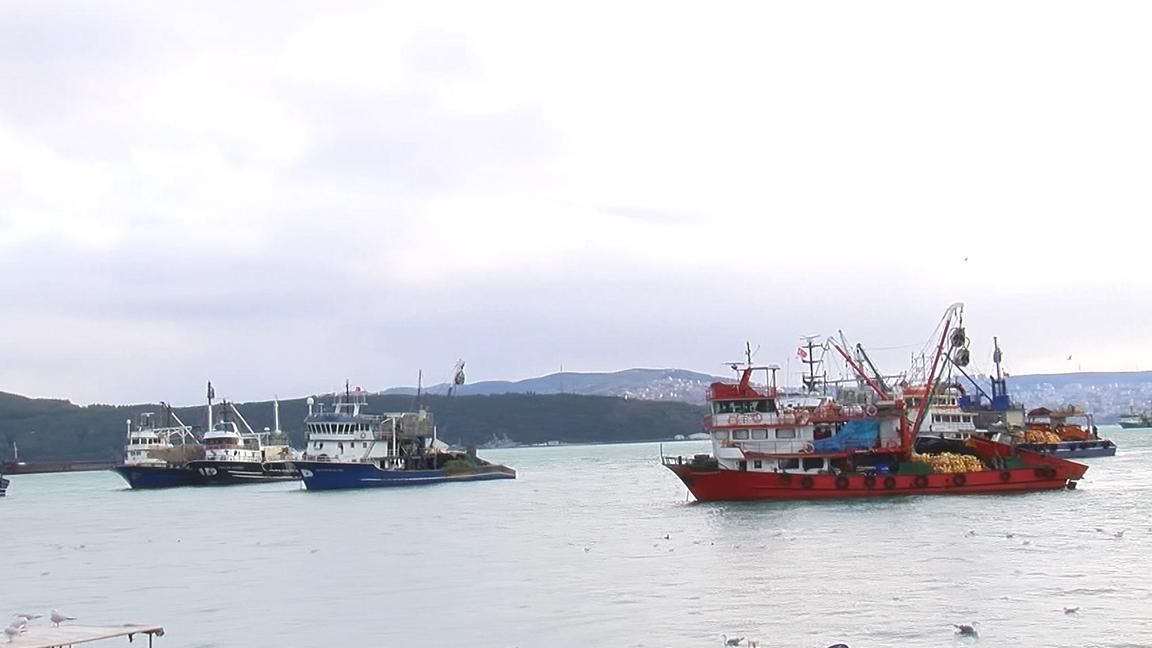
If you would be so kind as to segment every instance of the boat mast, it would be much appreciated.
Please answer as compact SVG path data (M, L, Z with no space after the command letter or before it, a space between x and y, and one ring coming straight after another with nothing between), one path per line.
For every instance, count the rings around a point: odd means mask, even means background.
M273 432L277 435L281 435L282 431L280 427L280 417L278 397L274 397L274 428Z
M807 365L807 375L802 376L802 383L808 393L811 394L817 392L817 383L821 383L826 391L826 381L821 381L816 374L816 366L822 362L822 358L817 358L814 352L816 348L815 340L820 336L814 335L809 335L802 338L805 342L805 346L806 352L800 359L803 364Z
M249 434L255 436L260 436L255 433L253 428L251 427L235 405L231 402L227 402L228 406L231 410L243 424Z
M992 408L995 410L1008 410L1011 406L1007 391L1006 382L1001 368L1002 354L1000 347L998 345L998 338L994 336L994 349L993 358L996 368L996 377L992 384Z
M208 381L207 388L207 424L206 431L211 431L214 425L213 414L213 399L215 395L214 390L210 381Z
M958 302L950 306L945 313L943 328L926 381L926 390L917 410L917 414L910 433L910 438L914 439L917 435L921 426L935 390L936 372L943 351L944 345L949 336L952 318L962 312L963 304Z
M876 392L881 399L888 399L889 396L864 370L834 339L829 338L829 342L863 381Z

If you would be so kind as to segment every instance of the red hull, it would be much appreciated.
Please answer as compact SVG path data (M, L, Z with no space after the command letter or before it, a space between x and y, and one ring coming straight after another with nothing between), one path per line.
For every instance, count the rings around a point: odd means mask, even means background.
M1019 492L1063 489L1070 486L1071 480L1058 474L1051 477L1041 469L1030 467L1001 471L987 471L967 473L937 473L926 475L876 475L870 481L865 475L846 475L840 476L821 474L748 472L694 467L686 464L668 466L685 484L697 500L824 499L885 496L892 495L942 495Z

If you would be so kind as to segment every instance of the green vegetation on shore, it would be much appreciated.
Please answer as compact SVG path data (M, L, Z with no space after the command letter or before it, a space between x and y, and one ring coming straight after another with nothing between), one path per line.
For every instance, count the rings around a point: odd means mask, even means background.
M700 432L704 407L681 402L636 400L601 396L518 394L476 396L425 396L423 405L435 415L440 437L453 444L483 443L495 437L505 437L522 444L549 442L586 443L659 440ZM163 412L159 404L118 406L104 405L78 406L63 400L27 398L0 392L0 458L10 460L13 440L18 445L21 459L28 461L63 459L117 459L122 453L126 421L143 412ZM308 412L305 398L280 401L281 426L297 448L303 444L303 420ZM273 427L272 401L237 404L237 408L255 430ZM414 405L414 397L407 395L369 396L368 412L409 411ZM186 424L203 428L206 414L204 406L173 408L177 416ZM317 403L331 403L328 396L315 396Z

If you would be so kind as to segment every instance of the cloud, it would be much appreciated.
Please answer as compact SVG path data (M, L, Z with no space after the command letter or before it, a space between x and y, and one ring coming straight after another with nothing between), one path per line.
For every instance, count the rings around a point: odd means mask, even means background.
M463 355L478 378L518 378L559 367L589 369L676 365L711 371L751 338L765 359L791 357L800 332L846 333L875 347L919 345L951 301L968 302L974 340L999 335L1017 370L1050 370L1072 351L1087 370L1128 361L1118 349L1150 342L1133 323L1150 315L1136 296L1152 288L1142 266L1146 215L1151 91L1136 82L1152 48L1141 31L1148 9L1117 5L1101 9L981 2L951 9L917 4L801 6L653 4L547 7L516 3L161 3L110 1L89 3L8 2L0 6L0 260L7 335L0 342L0 389L89 400L173 400L211 376L248 398L323 389L350 376L375 387L409 381L417 368L446 367ZM888 367L907 364L907 350L877 353Z

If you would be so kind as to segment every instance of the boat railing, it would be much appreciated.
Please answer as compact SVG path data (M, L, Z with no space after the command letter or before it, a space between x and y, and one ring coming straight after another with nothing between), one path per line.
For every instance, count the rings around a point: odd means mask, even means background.
M812 442L800 439L785 440L781 439L770 439L768 440L738 440L725 442L725 446L739 448L745 452L768 454L797 454L808 453L812 451Z

